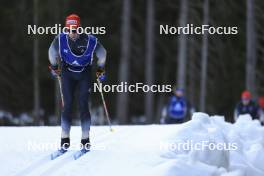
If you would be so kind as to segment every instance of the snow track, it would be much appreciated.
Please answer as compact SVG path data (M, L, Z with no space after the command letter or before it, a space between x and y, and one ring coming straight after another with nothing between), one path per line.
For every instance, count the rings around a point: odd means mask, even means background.
M79 150L69 150L68 152L53 161L50 160L50 153L46 156L33 162L27 167L25 168L21 171L16 174L18 176L26 176L30 175L34 176L57 175L56 173L63 169L63 170L71 167L69 167L70 164L74 165L79 161L75 161L73 158L74 153ZM103 142L107 137L111 137L113 134L109 132L108 132L106 128L105 131L100 132L100 130L99 129L98 135L99 136L95 138L98 139L94 141L94 145L96 145L99 143ZM96 152L96 150L91 149L91 152ZM75 138L74 142L78 143ZM119 133L122 132L121 128L119 132Z
M0 128L0 132L10 131L9 135L0 137L4 141L9 141L10 138L15 138L16 134L20 134L16 146L21 147L18 149L14 147L9 148L3 147L1 151L5 150L8 154L3 155L9 166L5 167L1 167L4 172L4 175L21 176L53 176L83 175L84 173L88 175L116 175L114 176L141 174L145 169L146 171L154 165L158 164L157 158L160 158L159 153L155 152L159 149L159 142L164 135L169 134L169 129L173 129L172 125L164 130L164 127L156 125L152 125L148 126L114 126L115 130L114 132L110 132L108 127L91 127L91 140L92 146L91 151L77 160L73 160L73 154L78 150L70 150L65 154L54 160L50 160L50 155L54 150L44 151L34 151L32 152L27 150L27 140L35 140L42 143L45 142L55 142L59 140L60 132L60 127L8 127ZM71 133L71 144L79 142L80 136L80 127L73 127ZM127 173L129 169L129 174Z

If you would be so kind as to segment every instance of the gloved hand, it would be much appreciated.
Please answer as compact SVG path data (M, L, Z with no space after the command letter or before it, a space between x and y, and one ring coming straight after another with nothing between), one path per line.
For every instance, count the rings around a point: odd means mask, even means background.
M103 67L98 67L96 71L96 75L99 80L101 81L105 81L106 79L105 71Z
M56 77L61 75L61 71L58 66L56 66L50 65L49 68L51 73L53 77Z

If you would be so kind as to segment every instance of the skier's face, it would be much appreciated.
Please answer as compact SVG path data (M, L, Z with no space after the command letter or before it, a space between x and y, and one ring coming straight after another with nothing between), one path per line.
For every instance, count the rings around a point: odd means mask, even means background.
M243 105L248 105L250 101L250 99L246 98L242 98L242 101Z
M71 30L73 31L69 32L69 36L72 40L76 40L79 36L79 34L75 31L77 30Z
M178 90L177 91L176 89L175 94L177 97L182 97L183 96L183 92Z

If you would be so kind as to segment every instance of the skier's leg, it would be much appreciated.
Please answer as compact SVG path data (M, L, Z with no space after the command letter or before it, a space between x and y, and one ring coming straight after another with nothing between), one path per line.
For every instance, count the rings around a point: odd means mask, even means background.
M91 122L91 118L88 103L88 101L90 93L90 85L91 85L89 73L85 73L87 74L79 83L79 90L80 88L79 95L79 107L81 123L82 133L82 139L86 139L89 138L89 134Z
M64 105L61 117L61 125L62 131L61 138L69 138L70 132L71 120L73 101L74 93L76 85L76 81L71 78L71 74L69 71L65 70L64 70L62 74L62 91L64 98Z

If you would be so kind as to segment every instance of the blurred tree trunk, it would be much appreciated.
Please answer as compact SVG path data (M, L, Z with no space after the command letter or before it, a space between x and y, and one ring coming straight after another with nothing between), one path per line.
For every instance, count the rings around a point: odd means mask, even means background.
M146 37L146 60L145 65L146 63L145 78L147 80L145 80L148 85L152 85L154 80L154 75L153 71L154 63L154 19L154 4L153 0L147 0L147 17ZM152 92L147 92L145 95L145 112L148 124L149 123L151 123L154 119L153 115L154 97Z
M178 48L179 48L178 53L178 67L177 72L178 70L177 77L177 87L185 88L186 76L186 62L187 46L187 42L186 35L182 34L180 34ZM183 27L187 24L188 6L188 0L181 0L180 15L179 26Z
M188 63L189 64L188 71L188 90L187 88L185 92L188 93L187 96L189 101L192 103L194 102L194 96L195 88L194 90L195 84L195 74L196 76L197 72L195 72L195 40L193 36L191 36L190 39L189 52L190 50L189 54Z
M122 82L128 81L129 77L130 47L130 40L131 30L130 32L131 26L131 0L124 0L123 5L122 19L121 34L121 56L119 68L119 81ZM128 122L128 102L129 94L124 92L123 93L119 93L117 99L117 104L116 109L117 107L116 113L117 111L117 118L119 122L119 123L123 124Z
M166 98L166 94L164 93L160 93L157 98L156 118L155 119L154 124L155 122L160 123L160 120L162 116L162 112L163 108L167 105ZM167 82L168 81L169 69L165 69L162 73L162 79L163 83ZM165 67L163 68L168 68L169 66L168 59L165 59L164 64Z
M39 125L40 121L40 102L39 77L39 43L38 36L35 35L33 45L33 73L34 95L34 109L33 111L34 121L36 125ZM38 0L34 0L34 24L37 25L38 25Z
M62 106L61 105L61 101L59 84L57 79L55 79L54 82L55 88L54 86L55 102L55 118L57 118L53 121L57 124L53 124L55 125L59 124L60 120L60 115L62 114L60 114ZM60 19L61 15L61 7L60 9L61 4L60 1L55 1L54 4L56 7L56 11L54 16L55 24L59 24Z
M202 54L201 67L201 75L200 100L200 111L204 112L205 111L206 97L207 89L206 91L207 74L207 70L208 52L208 33L206 32L203 36ZM209 24L209 0L204 0L204 15L203 24Z
M256 68L256 37L255 24L254 5L254 0L247 0L247 45L246 43L247 48L247 52L246 57L247 57L246 66L246 88L254 95L252 96L256 96L256 72L255 74Z

